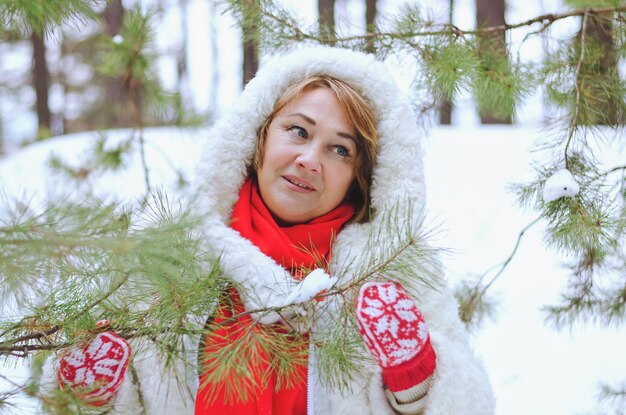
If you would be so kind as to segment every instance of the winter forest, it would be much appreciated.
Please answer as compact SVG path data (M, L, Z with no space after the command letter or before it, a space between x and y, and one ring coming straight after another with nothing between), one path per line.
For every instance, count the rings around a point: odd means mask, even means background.
M459 304L459 314L494 383L498 414L626 414L626 335L623 329L626 318L626 154L622 137L626 111L626 5L617 0L438 0L416 1L384 0L0 0L0 271L0 413L93 413L66 389L47 390L40 382L46 357L81 344L100 331L96 323L105 318L120 337L154 343L164 356L175 356L184 347L183 336L198 333L192 317L210 308L224 289L218 263L202 258L194 232L200 220L188 207L193 200L194 170L206 131L223 114L269 56L307 44L332 45L371 53L383 59L409 97L423 133L432 230L444 253L444 265ZM322 344L325 358L320 368L341 379L354 369L351 332ZM528 301L534 305L513 315L510 308ZM523 339L509 355L507 339ZM269 338L267 348L278 347L278 340ZM572 386L581 377L586 383Z

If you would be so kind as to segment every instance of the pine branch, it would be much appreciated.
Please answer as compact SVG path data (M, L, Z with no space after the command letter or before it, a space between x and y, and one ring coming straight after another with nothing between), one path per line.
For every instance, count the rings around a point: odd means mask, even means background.
M589 249L577 263L571 266L572 271L566 292L561 295L561 304L544 308L546 319L558 329L580 322L595 321L607 325L615 324L619 325L626 321L626 285L623 280L624 264L613 266L607 263L610 258L601 251ZM617 276L613 277L610 272L617 271Z
M481 275L475 285L471 286L463 286L456 290L456 296L459 301L459 313L461 320L469 327L473 326L476 327L482 321L485 314L489 314L493 308L486 300L486 294L488 290L503 273L516 254L522 239L526 232L539 221L543 218L539 216L524 227L519 233L516 242L512 251L508 258L500 264L500 268L487 284L483 284L484 279L497 265L492 267Z
M264 326L244 319L228 327L226 334L219 331L223 324L211 324L207 333L207 344L211 345L204 349L201 361L206 377L202 384L212 386L205 389L209 392L208 401L213 401L221 392L227 402L246 401L257 386L266 385L269 377L276 376L278 386L287 382L287 387L293 387L292 381L303 381L293 376L294 371L300 366L306 367L308 350L305 338L298 333L285 333L278 325Z
M142 51L146 46L148 35L146 32L150 28L149 17L146 17L144 29L140 33L140 37L133 48L133 52L127 62L123 77L125 85L127 89L127 104L131 114L131 119L134 125L133 132L133 136L138 136L141 165L144 173L145 189L146 193L151 192L149 171L145 155L145 144L143 130L143 116L140 107L139 98L142 93L142 83L140 79L136 79L133 74L137 72L136 65L141 65L141 61L145 59L142 55ZM141 12L137 9L136 13L141 17Z
M504 31L508 31L534 25L538 23L542 24L544 30L557 21L573 17L586 16L590 14L601 14L626 12L626 5L617 5L619 6L580 9L562 13L548 13L517 23L483 27L471 30L464 30L452 24L439 24L445 29L437 30L409 30L400 32L394 31L375 31L367 34L341 37L336 38L337 43L346 45L352 43L365 44L375 39L397 40L415 37L450 36L457 38L462 38L469 35L475 35L482 36ZM268 1L269 5L261 8L261 15L280 26L288 28L294 33L284 39L299 42L308 40L323 44L330 43L330 39L312 32L305 32L295 23L295 19L288 19L284 17L287 13L279 9L282 13L276 13L277 6ZM416 44L410 44L411 48L415 48Z
M522 229L519 234L515 244L513 250L510 255L502 264L500 269L492 279L486 284L482 290L483 294L500 276L509 264L515 255L519 247L521 241L526 231L536 224L542 217L538 217Z
M9 341L4 342L0 343L0 345L4 344L12 343L13 344L25 342L32 340L37 340L42 338L46 338L60 330L62 326L55 325L44 331L39 331L18 337ZM9 329L0 333L0 338L4 337L8 333ZM18 325L13 327L16 328L20 326ZM2 350L1 347L3 346L0 346L0 350ZM10 351L10 349L6 349Z
M130 362L129 367L128 365L129 372L132 378L132 382L136 387L138 396L138 400L142 410L140 415L145 415L146 411L146 408L143 393L141 389L141 385L139 377L133 362Z
M555 22L567 18L585 16L589 14L602 14L626 12L626 5L619 5L617 6L594 8L585 8L562 13L551 13L542 15L514 24L507 24L483 28L472 31L462 31L463 34L486 34L495 32L506 31L533 25L537 23L542 23L544 27L551 25Z
M28 344L17 346L12 346L8 347L0 346L0 355L4 355L16 357L21 358L26 358L30 356L32 352L49 351L56 351L61 350L68 347L74 343L68 342L63 343L34 344Z
M538 171L539 178L533 183L519 188L520 201L529 206L534 198L534 209L540 211L547 224L546 244L576 258L575 263L570 266L570 277L567 289L561 297L559 304L545 307L546 320L558 329L580 322L594 321L603 325L622 324L626 315L626 288L618 275L623 275L626 262L621 260L624 240L624 211L623 177L619 177L610 191L604 190L608 176L615 172L624 172L624 166L616 166L601 172L596 166L596 162L580 152L569 152L568 156L569 168L580 184L581 192L573 197L565 197L549 202L543 201L542 192L546 179L552 175L559 167L543 168ZM613 285L609 286L613 274L617 274L617 280Z
M173 209L165 195L155 196L155 203L128 212L122 221L113 208L95 203L84 212L82 206L51 208L43 214L16 216L16 222L0 228L0 232L14 237L0 238L5 247L1 252L7 258L0 258L0 276L3 280L3 287L10 295L15 281L27 287L27 298L36 298L37 306L31 306L31 312L16 322L2 322L0 336L0 354L25 357L42 350L58 350L81 342L95 332L95 321L105 318L111 320L113 329L128 338L136 337L155 338L160 348L172 347L185 334L197 335L202 332L189 323L189 316L205 315L214 305L214 294L223 283L214 260L200 258L198 239L191 236L199 221L189 216L187 212ZM22 271L36 276L38 283L32 284L14 275L12 258L28 262ZM29 309L27 301L17 301L21 308ZM130 223L131 212L136 220Z
M145 148L144 129L146 116L144 108L146 104L155 103L163 99L163 93L160 87L155 74L156 56L150 52L154 37L153 23L155 14L149 13L144 13L138 4L125 18L120 35L114 38L107 38L107 50L99 69L100 74L113 78L122 80L126 100L122 115L132 127L132 138L137 140L139 144L140 159L147 193L151 192L150 174L145 155Z
M352 298L357 288L369 279L394 278L408 288L417 283L434 289L438 288L438 281L429 268L436 268L432 263L438 250L425 245L422 224L415 226L410 218L403 220L394 208L388 215L377 223L397 239L391 241L387 240L383 243L376 232L372 233L363 249L371 254L366 263L359 263L359 268L353 269L354 262L347 257L345 265L355 276L342 285L343 270L333 270L339 282L336 286L297 306L305 309L307 313L293 315L290 309L295 305L284 305L242 311L235 310L216 321L212 321L207 331L207 336L228 336L228 340L205 352L203 360L209 365L207 383L223 386L225 394L231 399L241 398L249 385L261 382L258 378L251 377L257 354L265 355L278 376L278 382L287 381L306 350L306 344L299 336L299 328L309 329L314 321L334 320L331 329L317 325L311 333L310 340L316 347L317 367L324 383L344 390L348 387L350 378L362 369L362 361L367 358L354 319L354 302ZM253 314L263 315L268 312L274 312L282 315L292 330L285 334L280 331L274 334L272 326L246 323ZM228 304L229 295L221 296L220 304ZM287 350L284 339L285 335L290 336ZM214 334L225 328L228 334ZM252 359L241 360L244 354ZM415 268L422 267L418 276ZM234 377L228 378L228 373L234 373Z
M612 386L607 384L602 384L600 388L599 396L600 400L604 400L611 401L615 404L617 408L626 409L626 382L622 382L621 384L616 386Z
M0 378L9 384L16 390L27 395L27 396L35 398L44 404L50 406L54 404L54 401L50 398L40 393L29 388L14 382L11 378L0 373ZM1 405L7 402L0 400L0 410L2 409Z
M626 166L616 166L604 172L597 175L596 178L599 179L605 177L614 172L621 171L626 171Z
M364 350L363 340L355 323L353 307L344 307L339 315L333 322L334 327L341 327L341 330L326 330L322 333L315 333L311 340L316 348L315 365L318 375L327 387L342 391L350 390L350 381L356 376L360 376L364 369L363 361L371 358ZM344 298L344 304L349 302Z
M60 344L34 345L28 344L33 340L47 339L53 334L63 329L63 325L55 325L44 331L40 331L22 336L6 341L0 342L0 354L9 353L15 355L15 352L21 351L24 355L28 352L42 350L58 350L69 345L66 343ZM89 304L83 309L68 317L67 320L71 321L81 316L90 312L100 304L105 301L111 296L117 292L123 285L127 283L129 276L127 275L111 287L106 293ZM13 329L23 328L24 322L20 322L13 327ZM0 339L7 335L10 329L0 333ZM26 322L27 327L30 324Z
M623 324L626 310L626 287L604 293L598 293L594 287L587 282L587 286L583 283L577 284L570 288L570 292L561 296L562 304L544 307L543 309L546 314L546 321L550 322L555 328L560 330L576 323L583 323L591 321L599 322L604 325L619 325Z
M48 0L44 2L33 2L29 0L0 0L0 20L4 23L24 31L25 34L34 31L41 34L65 22L83 23L87 20L95 19L97 17L94 10L100 5L106 2L103 0Z
M139 140L140 158L143 171L144 175L144 180L146 189L145 189L147 193L151 192L152 188L150 182L150 175L148 166L145 155L145 146L144 133L142 124L140 116L138 118L138 122L139 126L136 131L137 131Z
M356 287L360 287L362 284L376 276L386 273L393 263L397 261L418 244L417 239L411 239L406 242L392 251L391 255L373 267L368 269L357 277L351 280L349 284L343 285L340 287L336 286L331 289L313 296L309 301L314 302L319 302L330 298L337 297L345 298L346 294L350 292ZM271 306L249 310L235 314L222 322L217 324L216 327L227 325L239 320L243 317L273 313L286 314L283 312L301 303L292 303L276 306Z

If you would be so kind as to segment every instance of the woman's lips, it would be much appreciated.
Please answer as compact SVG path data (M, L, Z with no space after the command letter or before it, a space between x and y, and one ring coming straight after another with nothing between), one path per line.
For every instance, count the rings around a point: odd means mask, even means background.
M314 186L309 183L298 178L294 176L283 176L283 179L288 183L289 187L294 190L307 193L312 192L316 190Z

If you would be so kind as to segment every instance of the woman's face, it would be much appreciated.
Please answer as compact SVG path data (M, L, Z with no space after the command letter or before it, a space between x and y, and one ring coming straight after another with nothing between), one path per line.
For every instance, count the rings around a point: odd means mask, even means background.
M343 201L355 177L354 171L356 151L354 127L350 122L332 91L324 86L306 91L275 115L267 130L263 159L257 174L260 194L267 207L280 224L291 224L304 223L331 211Z

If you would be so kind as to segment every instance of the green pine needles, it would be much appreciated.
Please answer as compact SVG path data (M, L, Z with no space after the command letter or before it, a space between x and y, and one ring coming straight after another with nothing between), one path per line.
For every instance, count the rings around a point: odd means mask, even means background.
M219 277L214 263L205 263L200 257L199 242L190 235L196 221L185 211L176 212L155 196L155 203L134 209L121 209L113 205L99 202L51 204L41 213L22 211L2 227L2 249L0 269L3 303L14 307L3 307L3 325L0 350L3 354L22 355L34 350L54 350L75 342L76 333L87 333L94 328L96 320L109 319L115 329L130 337L137 334L148 335L151 322L154 336L166 329L175 332L185 325L186 315L206 312L212 305L210 293L219 291ZM138 311L131 313L140 304L146 304Z
M148 345L167 361L166 370L176 371L176 363L210 370L205 382L224 384L223 395L230 400L246 399L249 386L266 381L265 376L274 376L279 387L294 381L293 371L306 364L309 355L308 340L314 345L316 368L324 382L334 387L348 388L352 378L371 357L365 351L355 322L354 299L360 285L368 280L394 278L415 291L437 288L439 278L434 260L438 250L427 245L424 227L393 209L373 227L395 235L392 241L383 239L380 232L373 230L366 245L378 253L358 265L356 257L345 262L337 285L308 303L234 313L229 319L215 319L217 304L228 307L230 282L220 273L219 258L206 258L202 252L200 234L201 218L192 215L182 202L173 202L165 193L155 193L145 202L125 206L85 197L82 201L51 202L38 211L19 203L13 203L0 228L0 283L3 308L0 323L0 354L12 359L41 360L51 352L56 353L85 344L98 332L97 321L107 318L113 330L133 343L133 354L140 357ZM267 311L279 312L288 326L239 325L224 344L203 350L197 363L188 359L198 352L192 349L199 339L223 335L221 329L237 319ZM32 385L16 385L16 390L38 399L48 412L62 413L70 408L72 412L89 413L69 390L38 390L36 379ZM356 272L357 277L342 283L341 275ZM307 340L300 332L301 328L312 330ZM269 369L260 373L254 369L267 364Z
M541 191L547 179L558 168L538 169L539 180L529 185L516 187L522 204L540 212L546 223L545 243L571 258L569 282L560 305L549 306L545 308L547 319L560 329L579 321L594 321L604 324L623 324L626 310L625 284L623 279L624 261L624 228L626 224L624 188L624 167L618 167L601 173L591 159L583 151L569 154L568 161L569 169L580 184L580 193L573 197L564 197L546 203L542 198Z
M0 0L0 15L4 28L17 29L27 33L33 30L39 33L45 32L51 28L71 21L75 22L82 22L88 19L93 19L96 14L94 9L105 4L106 0L52 0L42 1L20 0Z
M337 26L335 33L328 33L317 24L305 24L295 11L271 1L258 1L252 7L250 2L231 0L229 6L243 27L255 27L245 36L252 36L261 51L282 50L298 43L320 43L372 52L382 57L395 54L404 58L413 57L416 69L414 76L416 96L427 96L417 107L434 108L433 101L457 98L462 90L472 92L482 116L490 116L502 120L514 118L516 109L536 90L537 85L546 83L548 103L575 115L577 125L605 124L612 125L622 122L624 111L624 89L623 82L617 71L616 58L624 55L623 26L620 21L626 8L618 2L588 1L578 9L560 14L553 13L516 23L466 30L433 18L420 5L405 5L394 15L387 15L364 34L353 34L348 22ZM549 37L557 46L556 51L546 51L544 60L523 62L512 57L513 47L506 39L513 30L527 30L523 43L535 36ZM581 20L578 37L558 39L551 30L555 22Z

